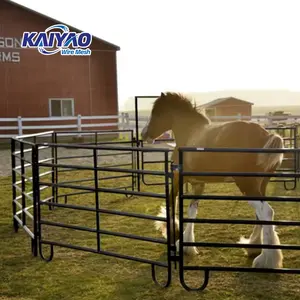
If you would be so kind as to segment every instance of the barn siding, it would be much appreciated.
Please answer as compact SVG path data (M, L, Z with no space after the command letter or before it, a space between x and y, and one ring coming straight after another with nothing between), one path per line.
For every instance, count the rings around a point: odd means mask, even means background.
M252 113L251 106L241 105L239 106L231 106L233 107L227 106L217 106L216 109L216 114L219 116L235 116L239 114L240 114L243 116L251 116Z
M20 52L21 59L20 63L0 62L0 117L49 117L49 98L74 98L74 113L84 115L118 115L116 56L116 48L109 44L94 39L90 48L94 50L90 57L66 57L59 54L48 56L43 56L34 49L19 49L11 50ZM21 37L24 31L42 31L56 23L4 1L0 5L0 37ZM9 49L0 49L3 53ZM60 122L61 125L69 122ZM31 124L37 125L37 121Z
M229 99L224 101L223 101L214 105L207 106L206 109L209 109L214 108L215 110L215 116L235 116L239 115L244 116L251 116L252 114L252 105L249 103L236 99ZM229 121L228 117L225 119L218 119L218 121Z

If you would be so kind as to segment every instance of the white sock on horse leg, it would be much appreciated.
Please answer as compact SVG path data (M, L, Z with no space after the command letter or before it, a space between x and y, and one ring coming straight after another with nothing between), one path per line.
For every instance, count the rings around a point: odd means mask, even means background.
M238 243L245 244L262 244L263 239L262 232L262 225L255 225L251 234L249 238L245 238L244 236L240 237L240 239ZM259 248L246 248L245 250L248 256L251 257L259 255L261 253L261 249Z
M195 242L194 229L194 223L188 223L185 230L183 234L183 241L186 242ZM199 200L192 200L189 206L188 211L188 218L195 219L197 215L198 208L198 204ZM196 247L192 246L186 246L188 247L184 247L184 251L186 254L193 255L197 255L198 253L198 251Z
M260 268L282 268L282 263L283 259L282 250L280 249L262 249L262 253L254 259L253 263L253 267ZM263 243L273 245L280 245L280 241L274 225L263 225ZM258 213L258 217L262 220L272 221L274 217L274 211L270 205L266 202L263 202L261 208Z
M262 244L263 237L262 236L262 225L255 225L251 234L249 238L245 238L244 236L241 236L239 241L238 242L238 243L243 244ZM259 248L246 248L244 249L248 256L251 257L259 255L261 253L261 249ZM261 203L256 201L248 201L249 205L253 207L254 208L256 212L260 210L261 210ZM256 218L260 220L262 220L261 219L257 213L256 214Z

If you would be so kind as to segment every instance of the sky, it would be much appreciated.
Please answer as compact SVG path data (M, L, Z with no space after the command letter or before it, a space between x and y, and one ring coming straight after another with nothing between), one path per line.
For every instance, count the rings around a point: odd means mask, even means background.
M117 55L118 71L118 84L119 102L121 106L127 98L136 95L156 95L163 91L192 92L204 92L235 89L286 89L300 92L299 72L300 68L300 50L299 35L300 21L299 14L300 0L148 0L99 0L69 1L53 0L49 1L33 0L14 0L16 2L104 39L121 47Z

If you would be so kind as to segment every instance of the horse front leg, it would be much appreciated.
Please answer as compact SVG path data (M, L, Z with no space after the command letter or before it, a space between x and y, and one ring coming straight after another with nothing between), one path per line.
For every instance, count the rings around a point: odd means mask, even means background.
M185 230L183 234L183 242L195 242L194 227L194 223L187 223L186 229ZM199 200L191 200L191 201L188 208L188 218L193 219L195 219L197 215L198 209ZM201 184L192 185L194 195L202 195L204 191L205 185L204 183L199 183ZM199 253L196 247L194 246L185 246L183 249L184 253L188 255L198 255ZM177 250L178 248L178 242L180 241L177 241Z
M166 219L167 217L167 210L169 211L170 219L170 236L169 238L172 245L174 245L177 239L179 239L179 223L178 219L176 215L176 211L178 200L178 196L177 198L179 188L178 183L179 185L179 175L178 171L174 171L173 176L173 182L171 190L168 196L169 202L168 207L161 206L161 208L160 213L156 216ZM155 221L155 228L162 233L162 236L167 239L168 238L167 233L167 223L164 221Z

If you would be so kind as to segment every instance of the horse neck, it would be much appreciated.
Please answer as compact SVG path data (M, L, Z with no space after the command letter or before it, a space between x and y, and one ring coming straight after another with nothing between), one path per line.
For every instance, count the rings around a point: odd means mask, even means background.
M176 147L181 147L185 146L189 138L196 127L197 127L198 131L201 126L204 127L203 123L199 117L195 115L181 115L177 114L179 115L174 117L175 122L174 122L172 130L174 134L176 143Z

